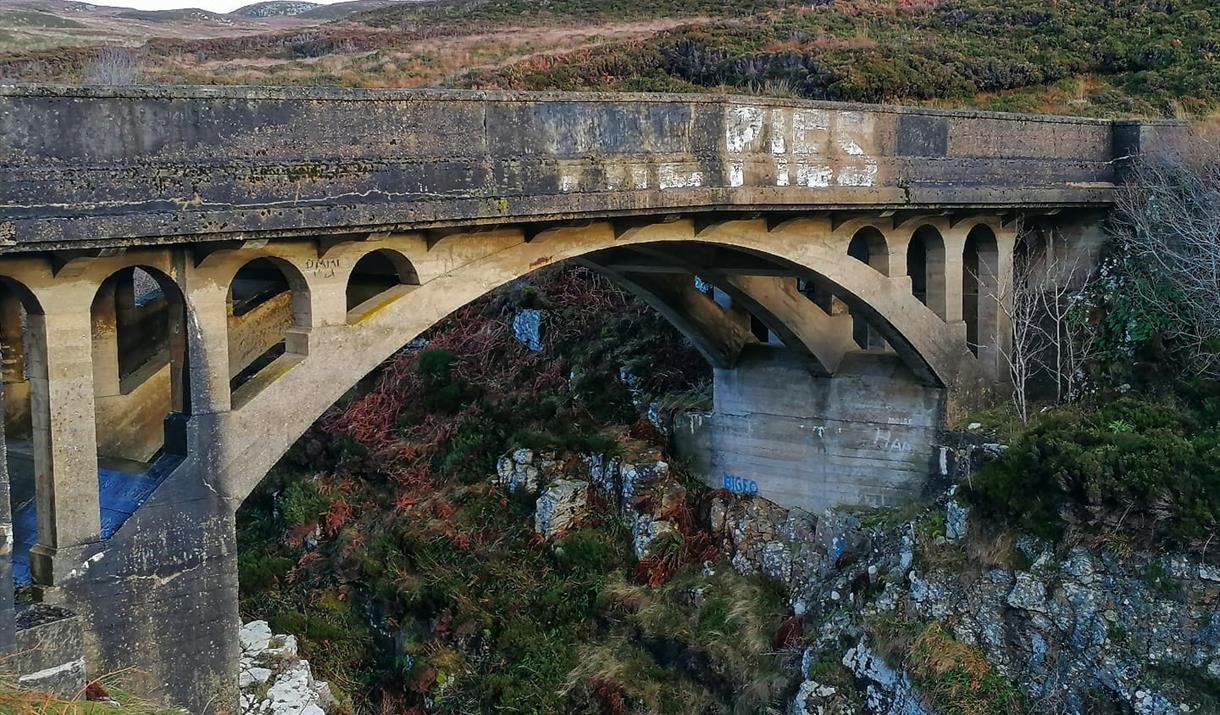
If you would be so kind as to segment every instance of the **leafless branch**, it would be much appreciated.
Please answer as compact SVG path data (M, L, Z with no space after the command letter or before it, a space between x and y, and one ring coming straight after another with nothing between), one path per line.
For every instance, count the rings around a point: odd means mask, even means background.
M1141 300L1169 320L1167 338L1180 350L1188 368L1202 375L1220 377L1220 147L1201 139L1180 154L1149 160L1137 160L1131 167L1127 182L1116 194L1116 234L1137 266L1147 271L1151 280L1133 281L1132 289L1139 290Z

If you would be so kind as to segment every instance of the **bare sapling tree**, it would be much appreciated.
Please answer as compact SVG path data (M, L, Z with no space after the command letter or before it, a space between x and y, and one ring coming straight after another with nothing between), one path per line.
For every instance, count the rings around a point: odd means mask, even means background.
M1140 291L1140 299L1167 321L1166 339L1178 350L1187 368L1201 375L1220 378L1220 146L1199 138L1192 145L1170 155L1133 161L1125 184L1117 191L1115 221L1117 235L1136 268L1145 273L1146 280L1132 280L1132 289Z
M1009 372L1013 384L1012 399L1019 418L1025 423L1029 418L1029 386L1038 364L1042 347L1037 338L1036 322L1037 306L1036 294L1030 289L1032 268L1029 260L1017 260L1009 276L1000 276L996 291L985 297L980 295L980 300L989 299L995 301L999 311L1012 327L1011 341L1006 347L1001 340L1001 353ZM980 280L978 285L986 285Z
M1037 331L1046 347L1038 366L1054 384L1054 404L1063 404L1077 400L1082 395L1086 378L1086 366L1094 351L1096 333L1084 321L1093 272L1089 254L1072 250L1055 226L1050 226L1041 231L1038 257L1042 267L1029 288L1036 294L1039 326Z
M1021 227L1012 273L992 281L978 280L979 285L996 285L998 290L985 296L994 302L1012 330L1011 341L1006 345L1001 341L1001 355L1008 369L1013 388L1012 397L1018 417L1024 422L1028 422L1037 384L1051 385L1048 396L1057 405L1080 399L1084 391L1087 362L1093 350L1093 334L1081 319L1092 274L1087 254L1067 251L1067 243L1053 226L1029 231Z
M84 79L86 84L113 86L128 86L137 84L140 76L141 55L137 49L110 46L102 49L87 71Z

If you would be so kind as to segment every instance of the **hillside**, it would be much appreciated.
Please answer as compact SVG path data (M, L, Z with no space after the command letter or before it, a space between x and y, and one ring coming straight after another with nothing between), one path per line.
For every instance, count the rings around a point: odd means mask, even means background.
M306 84L379 87L448 87L739 92L822 99L932 104L1108 116L1209 116L1220 98L1220 27L1210 0L1124 2L951 0L891 3L847 0L809 4L767 0L725 4L708 0L667 0L651 4L614 0L446 0L385 4L378 0L360 0L276 17L225 16L235 23L232 33L148 31L140 55L139 81L154 83ZM11 80L76 82L87 76L98 50L55 52L24 51L32 44L0 39L0 75ZM266 28L260 32L242 23L312 23L307 31Z
M249 35L293 31L337 20L354 13L374 9L396 0L363 0L325 5L294 0L273 0L251 4L230 13L218 13L192 8L150 11L63 0L15 0L0 4L0 52L51 52L58 48L95 48L108 45L138 47L154 38L199 39L230 39Z

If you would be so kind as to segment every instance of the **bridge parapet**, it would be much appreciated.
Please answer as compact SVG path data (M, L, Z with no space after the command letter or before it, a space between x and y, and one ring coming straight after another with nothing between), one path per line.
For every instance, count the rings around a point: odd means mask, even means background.
M1002 208L1105 205L1110 199L1115 169L1116 123L1104 120L697 95L583 94L204 87L123 89L0 86L0 238L8 250L121 245L381 230L708 210Z

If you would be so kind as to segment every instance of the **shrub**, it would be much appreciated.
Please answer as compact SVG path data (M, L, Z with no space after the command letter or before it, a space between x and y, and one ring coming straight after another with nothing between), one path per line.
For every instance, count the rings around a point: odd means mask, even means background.
M318 489L315 481L309 480L302 480L289 483L285 488L280 503L284 521L288 524L294 526L304 525L317 521L321 515L329 510L331 503Z
M1154 402L1144 399L1124 398L1091 411L1061 410L1043 419L1019 437L1002 457L989 465L967 485L966 496L983 514L1046 538L1059 538L1067 525L1128 535L1138 544L1200 545L1216 530L1220 513L1220 433L1208 400L1193 407L1175 398Z

